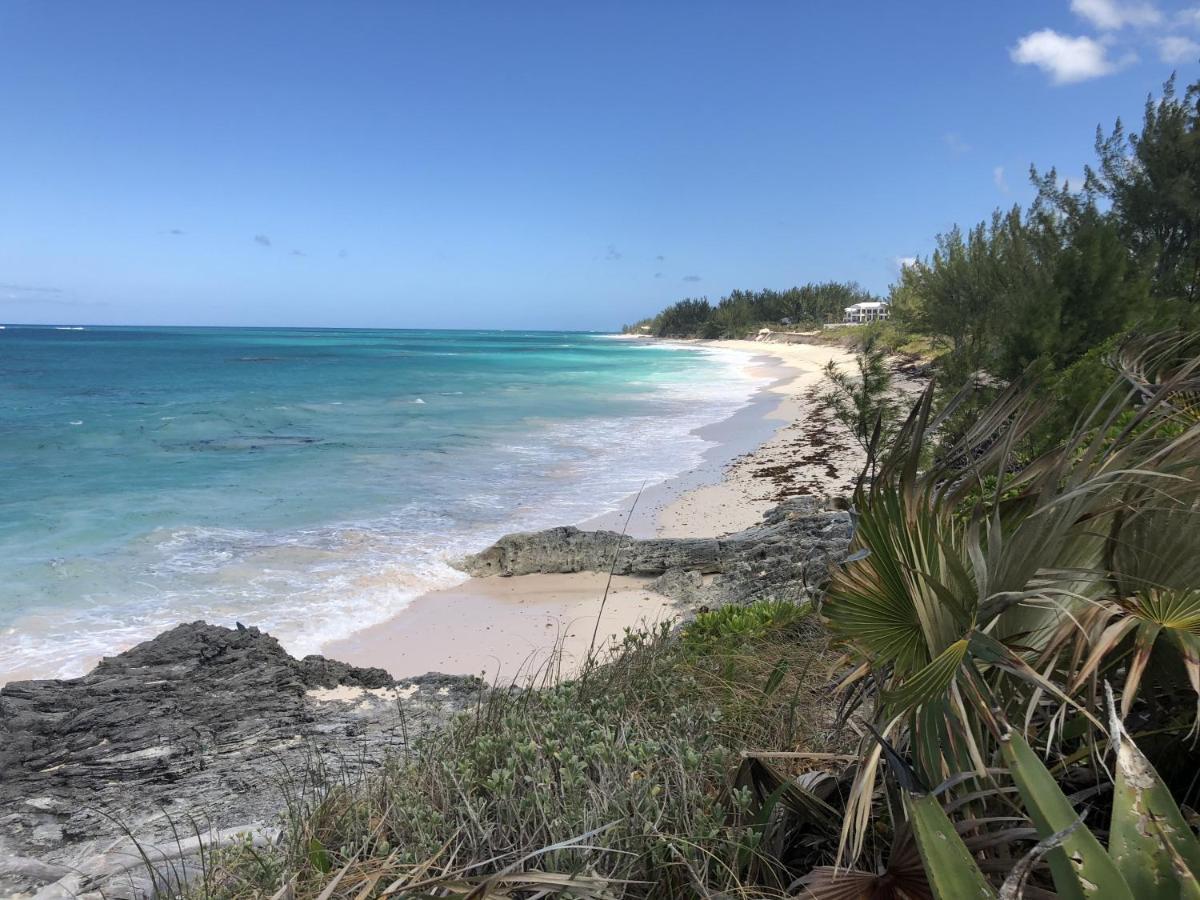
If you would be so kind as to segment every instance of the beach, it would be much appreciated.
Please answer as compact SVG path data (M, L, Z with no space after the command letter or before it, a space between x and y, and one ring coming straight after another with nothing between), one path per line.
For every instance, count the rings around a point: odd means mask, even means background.
M465 576L447 563L513 532L536 531L624 507L643 484L651 485L639 508L647 514L660 495L652 486L700 466L715 442L698 434L742 411L745 450L769 435L761 422L743 412L776 370L752 377L742 351L655 342L632 342L592 333L498 331L241 329L23 326L6 330L0 369L0 412L11 425L0 442L0 466L23 474L7 486L0 535L7 551L0 560L0 681L83 675L100 661L183 622L257 625L299 658L402 613L416 597L460 584Z
M849 366L854 356L841 347L817 344L727 340L692 342L745 354L749 372L768 381L746 406L725 419L694 432L710 444L698 466L629 497L618 510L578 522L579 528L624 531L631 536L680 538L717 537L753 526L781 499L802 494L833 498L851 493L863 455L843 428L830 420L816 399L827 361ZM418 596L393 618L321 647L322 654L357 665L382 667L398 678L433 672L480 675L496 683L575 673L591 651L599 651L630 629L674 621L685 611L649 588L650 578L614 577L605 602L606 573L471 577L459 585Z

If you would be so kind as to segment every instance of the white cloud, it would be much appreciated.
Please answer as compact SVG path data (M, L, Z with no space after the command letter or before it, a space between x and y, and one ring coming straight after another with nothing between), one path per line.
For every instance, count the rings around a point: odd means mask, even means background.
M1192 7L1180 11L1174 15L1174 20L1177 25L1185 27L1200 27L1200 7Z
M902 270L913 267L918 263L918 259L916 257L908 256L901 256L894 259L894 264L898 270Z
M1200 44L1189 38L1181 36L1167 36L1159 39L1159 52L1161 60L1167 63L1179 63L1196 61L1200 56Z
M998 190L1005 194L1009 193L1010 189L1005 176L1005 170L1004 166L996 166L993 170L993 180Z
M1124 3L1117 0L1071 0L1071 11L1086 19L1101 30L1119 30L1127 25L1136 26L1157 25L1162 19L1162 13L1149 2L1134 2Z
M1058 33L1051 29L1043 29L1022 37L1010 51L1011 58L1018 64L1036 66L1049 74L1055 84L1065 84L1083 81L1112 73L1119 67L1107 57L1107 47L1101 42L1086 36L1075 37Z

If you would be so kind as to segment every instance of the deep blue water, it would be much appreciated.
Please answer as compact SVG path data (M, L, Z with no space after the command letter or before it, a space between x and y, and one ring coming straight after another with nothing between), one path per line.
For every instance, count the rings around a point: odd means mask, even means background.
M43 327L9 326L0 332L0 675L80 674L102 654L114 652L181 620L244 621L268 628L298 654L390 616L415 595L460 579L445 559L483 546L504 531L570 522L613 508L646 480L659 481L696 464L705 444L690 431L734 412L755 390L738 354L642 345L579 333L460 331Z

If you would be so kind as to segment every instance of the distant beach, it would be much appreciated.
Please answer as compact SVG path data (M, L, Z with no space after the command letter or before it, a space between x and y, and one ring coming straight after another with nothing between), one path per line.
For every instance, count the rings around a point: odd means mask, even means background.
M617 511L579 521L580 528L621 530L638 537L714 537L751 527L777 501L793 494L836 495L850 493L862 462L861 452L843 431L829 421L814 398L829 359L844 365L854 356L838 346L725 340L677 343L745 354L745 375L762 384L745 405L727 417L694 430L709 445L698 465L626 498ZM600 647L631 629L674 619L681 611L646 586L650 579L615 577L597 630L596 621L608 578L602 572L477 578L418 597L391 619L321 647L322 654L358 665L383 667L397 677L439 672L481 674L494 681L522 680L554 666L564 675L574 671L586 656L595 629Z

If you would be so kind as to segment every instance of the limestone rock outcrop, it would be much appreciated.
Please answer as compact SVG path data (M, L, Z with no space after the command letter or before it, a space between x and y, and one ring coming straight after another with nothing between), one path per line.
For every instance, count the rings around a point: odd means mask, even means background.
M651 587L672 599L688 605L703 604L744 603L760 598L801 600L825 581L830 566L844 555L852 533L850 513L812 496L798 496L785 500L766 514L760 524L721 538L672 538L636 539L610 531L585 531L572 527L556 527L544 531L508 534L487 549L457 561L461 570L475 576L594 571L657 577Z
M141 851L179 866L189 843L221 841L243 831L266 840L285 804L279 788L288 775L307 771L329 779L377 765L392 750L470 701L480 688L476 679L431 675L396 683L383 669L358 668L317 656L293 659L275 639L255 628L225 628L198 622L179 626L98 665L91 673L77 679L13 682L0 689L0 897L19 892L48 897L83 895L147 896L152 880L141 860Z

